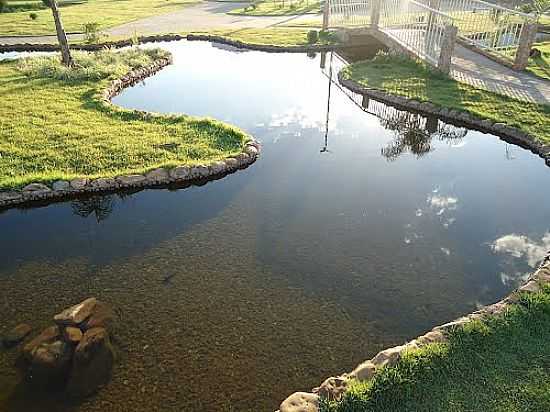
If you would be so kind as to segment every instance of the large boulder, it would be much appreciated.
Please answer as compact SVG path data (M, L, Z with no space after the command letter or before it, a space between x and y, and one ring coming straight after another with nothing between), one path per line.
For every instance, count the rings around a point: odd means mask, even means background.
M24 323L16 326L3 336L2 341L4 347L9 348L15 346L25 339L29 335L33 328L29 325Z
M111 307L107 304L101 301L96 301L96 304L89 318L84 322L80 326L83 331L99 327L104 328L112 335L114 331L116 324L116 315Z
M72 368L67 386L67 391L71 396L78 397L84 397L92 394L97 391L99 387L107 383L110 379L115 357L108 333L105 328L96 327L86 331L74 352Z

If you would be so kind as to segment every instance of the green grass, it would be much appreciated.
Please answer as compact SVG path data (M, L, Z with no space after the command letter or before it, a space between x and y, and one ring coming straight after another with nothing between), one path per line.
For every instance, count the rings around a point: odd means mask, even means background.
M501 122L525 131L542 142L550 143L550 106L524 102L494 93L484 91L456 81L431 70L421 63L409 59L380 55L371 60L355 63L343 69L343 76L367 87L384 90L394 94L421 101L426 101L446 108L469 112L496 122Z
M68 4L60 8L65 30L69 32L83 32L82 25L88 22L99 22L101 30L153 15L157 15L179 10L189 4L196 3L196 0L88 0L80 3ZM0 35L32 35L55 34L55 28L51 12L48 8L34 11L37 15L37 20L32 20L27 12L0 13Z
M71 76L71 80L56 80L65 77L63 69L51 71L52 62L32 63L0 62L0 163L0 189L12 188L38 181L44 182L79 177L110 177L122 174L141 173L156 167L198 163L218 160L240 152L243 144L248 138L244 132L211 119L200 119L187 116L164 116L152 117L104 104L99 98L100 91L106 87L110 80L133 67L140 67L155 59L155 51L146 56L126 51L119 55L107 50L92 60L85 54L75 54L76 63L84 67L82 71L95 80L82 80L80 75ZM167 143L177 143L176 147L162 148ZM96 62L92 65L86 65L91 60Z
M529 58L529 64L527 70L536 75L545 79L550 80L550 42L546 42L542 43L536 44L533 46L538 49L542 52L542 56L537 58Z
M550 287L535 295L521 297L521 305L514 305L505 314L483 322L476 321L451 334L449 343L432 345L405 354L395 367L382 369L370 382L353 384L340 403L322 404L321 412L467 412L548 412L550 408Z
M262 16L277 16L306 14L314 13L312 14L320 13L320 2L317 0L298 0L288 1L277 0L275 1L261 1L252 3L250 6L243 8L230 11L228 14L237 15Z

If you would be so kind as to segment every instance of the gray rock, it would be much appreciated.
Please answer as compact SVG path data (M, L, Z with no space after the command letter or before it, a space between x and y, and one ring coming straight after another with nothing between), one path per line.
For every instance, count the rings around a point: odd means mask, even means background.
M342 397L346 390L347 386L347 379L342 377L330 377L325 380L319 387L313 388L312 392L322 398L327 399L333 401L339 401Z
M23 188L24 193L25 192L48 192L52 190L49 187L44 184L38 183L32 183L27 185Z
M258 156L259 152L257 148L253 146L246 146L244 152L253 158L254 158Z
M114 188L118 186L116 180L112 178L99 178L95 180L93 180L90 184L90 185L93 189L106 190Z
M3 336L2 341L3 345L7 348L11 348L11 347L15 346L25 339L30 333L32 331L32 327L27 324L23 323L16 326Z
M280 412L319 412L319 399L318 395L310 393L302 392L296 392L283 401L280 406Z
M227 169L232 170L236 169L239 165L239 162L234 158L226 158L224 162L226 165Z
M52 184L52 189L55 191L67 191L71 189L70 183L66 181L60 180L56 181Z
M226 171L226 165L224 162L220 161L215 161L217 162L213 162L210 166L210 168L213 174L220 174Z
M158 183L167 182L169 178L169 174L167 170L163 168L159 168L151 171L146 174L146 178L148 182L154 183Z
M501 123L497 122L492 125L493 129L494 129L498 131L504 130L503 129L507 126L503 123Z
M120 176L116 178L117 181L121 186L130 187L142 185L146 180L145 176L141 175L130 175L126 176Z
M66 326L78 326L86 320L91 316L97 303L97 299L93 298L89 298L78 304L66 309L60 313L54 316L54 320L56 324Z
M184 180L189 178L190 176L190 168L186 166L180 166L174 168L170 170L170 177L177 180Z
M199 165L191 168L190 173L191 177L196 178L205 178L209 176L210 176L210 169L207 167L203 165Z
M371 379L374 375L376 371L376 366L369 360L362 363L355 368L351 373L351 377L356 379L359 381L363 381Z
M523 292L534 293L538 292L542 289L541 288L538 282L534 280L531 280L525 284L518 289L518 291Z
M70 185L72 189L76 190L80 190L84 189L87 185L88 183L88 179L82 178L75 178L70 181Z
M74 352L73 363L67 387L67 392L72 396L81 398L92 394L98 390L100 386L105 385L110 379L115 358L114 352L107 331L103 328L93 328L86 331Z
M378 368L385 366L392 366L396 364L400 357L402 351L406 348L403 346L397 346L385 350L380 352L372 359L372 363Z
M0 202L4 202L16 200L21 198L22 197L20 192L14 191L3 191L1 192L0 193Z

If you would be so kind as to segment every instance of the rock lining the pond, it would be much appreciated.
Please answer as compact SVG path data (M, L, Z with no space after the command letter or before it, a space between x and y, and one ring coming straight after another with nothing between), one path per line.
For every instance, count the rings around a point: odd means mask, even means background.
M245 142L240 153L226 158L220 161L216 161L206 164L177 166L172 168L156 168L144 174L131 174L112 177L102 177L94 179L82 178L76 178L69 181L57 180L50 186L41 182L31 183L19 190L12 190L0 191L0 209L14 207L39 202L61 201L87 194L115 192L126 189L137 189L152 188L160 186L176 185L213 180L247 167L256 161L260 153L261 145L250 136L249 140ZM152 75L171 63L171 58L162 58L146 67L134 70L118 79L112 81L99 97L101 104L110 109L138 114L144 118L157 117L165 117L156 113L122 109L112 105L111 100L124 89Z
M538 269L533 273L529 277L525 282L509 295L498 302L484 307L467 315L442 325L435 327L430 331L402 345L386 349L378 353L372 358L361 363L351 372L335 377L328 378L318 387L312 389L311 393L301 392L295 392L282 402L277 412L294 412L299 411L318 412L320 399L335 401L340 400L351 381L367 381L373 378L381 368L395 366L406 351L417 349L433 343L443 343L447 341L447 337L450 332L461 327L468 322L482 320L506 312L510 305L520 303L520 293L537 293L545 286L550 286L550 252L548 252Z
M429 102L422 102L393 94L383 90L371 88L361 85L350 79L345 79L341 71L338 75L338 80L340 84L354 93L369 97L403 110L412 111L422 114L435 116L448 123L459 126L465 126L472 129L494 134L498 136L505 141L519 146L525 148L538 155L545 160L546 165L550 166L550 146L544 144L538 141L528 133L516 128L501 122L494 122L465 111L460 111L441 107Z
M32 384L42 386L61 388L70 396L80 398L88 396L94 393L109 381L115 360L115 352L110 339L116 323L116 318L114 312L110 306L94 298L89 298L78 304L64 310L53 318L55 325L48 327L21 349L22 365L27 381ZM20 325L13 329L21 333L17 336L23 336L20 340L30 333L30 325Z
M158 35L138 36L138 44L162 42L168 42L185 40L192 41L204 41L228 45L236 48L260 51L292 53L324 52L343 49L347 49L353 47L348 45L314 45L286 46L266 44L260 44L248 43L221 36L204 34L190 34L186 35L172 34L166 34L162 35ZM20 43L22 44L0 44L0 53L9 52L53 52L61 50L57 44ZM79 44L71 45L71 49L75 50L90 51L97 51L106 48L116 48L129 47L134 45L134 41L130 39L108 42L97 44Z

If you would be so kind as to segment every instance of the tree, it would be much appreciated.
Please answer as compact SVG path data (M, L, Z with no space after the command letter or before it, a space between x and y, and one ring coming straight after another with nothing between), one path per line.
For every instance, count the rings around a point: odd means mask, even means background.
M56 32L61 51L62 58L62 62L65 66L70 67L74 64L70 52L67 38L61 19L57 2L57 0L42 0L47 7L51 8L53 16L56 29Z

